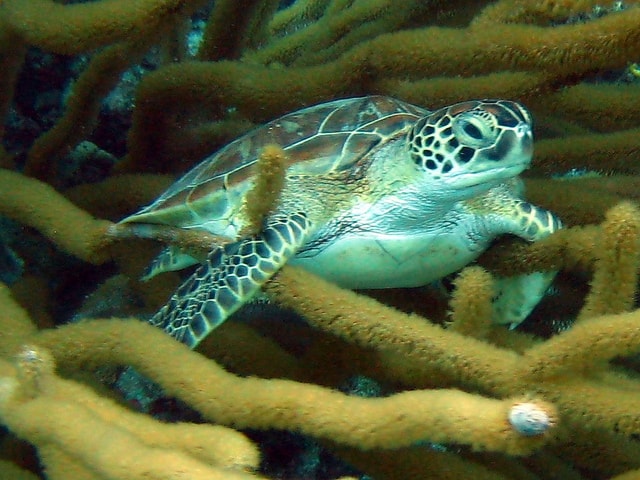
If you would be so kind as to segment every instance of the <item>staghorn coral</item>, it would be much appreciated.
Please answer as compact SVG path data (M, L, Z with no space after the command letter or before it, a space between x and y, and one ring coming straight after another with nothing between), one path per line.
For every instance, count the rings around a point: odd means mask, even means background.
M188 54L185 23L205 2L184 0L101 0L84 4L57 4L48 0L3 0L0 4L0 113L5 118L21 88L18 76L29 46L73 56L99 49L74 83L62 116L23 153L10 145L10 129L0 127L7 145L0 154L0 213L38 231L24 230L25 239L36 237L38 249L29 250L27 241L17 249L34 267L10 289L29 312L19 307L6 286L0 290L0 345L2 381L0 416L13 433L36 445L50 478L130 478L147 473L155 478L171 478L171 468L192 470L194 478L254 478L262 473L214 471L224 450L209 437L220 434L243 445L236 457L231 451L224 466L256 468L256 448L234 431L187 425L183 434L113 403L89 372L105 377L104 365L131 364L198 411L206 420L234 427L302 431L374 478L632 478L638 471L638 319L634 301L637 279L639 217L637 209L639 86L625 79L624 70L640 50L640 9L631 1L617 13L613 2L575 1L421 2L301 0L281 11L273 1L217 1L206 18L204 44L195 56ZM292 109L341 96L381 92L430 107L474 97L510 97L525 102L534 111L539 139L532 177L594 169L602 175L572 179L531 178L527 183L529 199L558 213L571 228L533 245L504 241L479 261L488 270L502 275L560 268L565 276L559 295L524 328L536 333L565 314L575 326L548 339L489 326L491 286L489 274L475 268L462 273L449 306L433 291L377 293L382 301L415 313L408 315L295 270L286 268L267 288L281 304L300 312L312 328L294 323L276 324L264 313L245 325L229 323L201 347L210 360L187 350L136 320L94 320L50 330L51 317L60 324L68 290L90 289L111 274L95 294L107 300L118 292L113 285L129 285L139 302L122 302L119 314L142 316L162 303L177 281L171 274L142 285L135 280L147 258L148 242L123 237L110 222L152 200L171 180L147 172L177 172L246 129ZM155 71L144 76L132 102L133 123L128 133L128 152L105 182L59 191L65 154L99 125L100 100L119 82L123 71L139 62L151 46L157 48ZM550 428L541 436L519 437L507 421L510 407L532 402L546 412ZM367 375L381 384L386 398L364 399L330 390L357 375ZM99 267L96 281L78 272L79 261L66 270L43 263L40 257L61 258L59 251ZM167 233L164 241L203 250L219 239L195 238L178 231ZM115 470L115 458L129 463L131 453L144 460L125 472ZM65 436L65 419L75 414L78 437ZM581 311L562 310L571 300L580 303ZM149 437L164 436L166 445L149 444ZM589 293L584 300L573 292L576 286ZM89 440L102 431L101 446ZM613 80L603 84L599 76L606 72ZM30 355L15 356L28 344ZM225 373L218 362L241 375ZM0 472L16 471L2 463Z

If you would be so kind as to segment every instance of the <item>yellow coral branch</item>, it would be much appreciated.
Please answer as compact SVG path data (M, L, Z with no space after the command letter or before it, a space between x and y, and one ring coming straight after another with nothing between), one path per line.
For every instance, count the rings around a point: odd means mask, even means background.
M478 266L465 268L460 274L455 283L456 288L450 301L451 315L451 322L448 328L452 331L465 335L481 338L485 337L491 327L492 317L492 305L491 301L494 295L493 281L490 274Z
M130 364L159 383L169 394L177 396L211 420L242 428L276 428L298 431L314 436L365 449L380 447L396 448L424 440L466 443L477 449L502 451L514 454L525 454L537 448L549 438L545 435L523 436L509 425L509 412L520 399L495 400L454 390L410 391L384 398L364 398L348 396L326 388L283 380L268 380L236 377L177 343L162 332L138 321L100 320L65 326L57 330L43 332L34 339L36 343L50 349L60 364L69 367L80 364ZM552 419L556 416L552 406L537 400L536 404Z
M616 356L626 356L638 352L640 348L640 311L636 311L615 315L606 315L580 322L570 329L538 345L526 353L523 369L524 374L536 378L552 378L562 372L585 371L593 367L602 365Z
M243 206L247 220L247 224L241 235L246 236L260 232L263 228L264 220L277 204L285 182L285 171L289 162L286 152L280 146L274 144L263 147L256 164L256 172L254 184L251 189L246 195Z
M209 442L216 442L221 432L214 426L179 426L163 425L127 412L112 401L100 397L87 388L54 376L52 360L44 350L27 346L18 358L12 374L12 367L4 361L0 361L0 418L13 432L38 446L47 447L54 445L75 463L104 478L132 479L174 479L184 475L194 479L247 479L256 477L231 471L229 467L256 467L257 454L249 448L251 455L232 458L215 468L217 460L208 455ZM245 440L244 445L229 443L224 446L234 452L246 450L250 443ZM59 465L53 470L61 475L65 471ZM65 478L57 475L52 478Z
M602 225L602 239L590 291L577 320L613 313L622 313L630 310L633 306L637 290L638 274L640 267L640 212L635 205L626 202L616 206L609 211Z
M14 300L10 290L4 283L0 283L0 323L0 357L13 356L17 351L18 347L22 344L36 332L36 328L25 310Z
M374 300L337 287L315 276L294 267L284 267L275 279L266 286L266 290L274 295L282 306L293 309L299 313L312 325L355 344L388 352L392 352L401 357L409 372L415 367L423 376L440 375L479 387L487 384L489 377L499 376L504 372L513 372L519 356L508 350L494 348L481 341L444 330L420 317L408 315L390 308L385 308Z

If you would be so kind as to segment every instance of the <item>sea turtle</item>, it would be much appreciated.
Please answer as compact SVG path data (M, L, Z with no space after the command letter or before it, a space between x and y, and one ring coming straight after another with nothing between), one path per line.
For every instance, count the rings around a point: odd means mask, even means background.
M473 100L430 111L386 96L370 96L332 101L290 113L239 138L197 165L149 206L121 221L127 224L158 224L189 229L202 229L231 240L213 251L151 321L191 348L258 292L263 284L286 263L297 264L346 288L410 287L424 285L460 269L478 257L498 235L509 233L533 242L561 227L556 216L521 199L519 175L532 160L532 130L530 113L520 104L503 100ZM242 202L254 183L256 162L263 147L273 143L280 145L288 156L284 186L278 200L258 235L241 235L248 222ZM498 280L499 290L494 302L497 322L516 325L528 315L552 281L554 272L535 273ZM178 269L199 261L174 248L164 252L154 264L154 272Z

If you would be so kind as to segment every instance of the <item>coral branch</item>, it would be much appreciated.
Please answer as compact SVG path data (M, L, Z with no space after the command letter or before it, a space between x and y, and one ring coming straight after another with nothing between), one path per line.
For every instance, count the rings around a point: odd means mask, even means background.
M123 0L100 1L87 3L68 5L57 4L51 0L3 0L0 14L6 23L6 28L22 37L26 43L54 52L64 54L75 54L88 51L126 39L132 35L142 36L158 27L168 17L181 13L188 14L190 2L186 0L145 0L134 2Z
M26 346L15 366L15 373L11 374L11 366L2 360L0 367L0 418L12 431L36 445L47 448L53 445L74 462L94 473L109 478L148 479L173 479L182 474L195 479L247 479L256 477L230 471L229 467L256 466L256 454L230 459L232 464L221 465L227 471L212 466L215 461L206 453L211 441L215 442L220 433L215 427L152 425L156 432L139 429L135 423L154 423L127 412L113 402L99 397L87 388L53 375L53 363L45 350ZM52 465L55 475L65 472L63 465ZM246 448L249 444L245 440L245 447L236 442L235 447ZM224 448L234 448L230 442ZM191 452L198 456L206 458L193 458Z
M0 310L0 341L0 356L5 357L14 355L17 351L17 348L36 332L36 328L25 310L14 300L8 287L4 284L0 282L0 304L2 307Z
M205 31L203 41L198 53L198 59L211 61L236 59L248 48L256 47L263 43L267 40L267 24L278 7L278 1L250 0L251 1L222 0L216 3Z
M98 264L109 259L109 255L105 248L108 228L111 226L111 222L95 219L85 212L77 208L48 185L8 170L0 170L0 214L7 216L37 229L62 249L86 261Z
M169 393L177 396L211 420L242 428L276 428L300 431L310 435L365 449L380 447L396 448L425 440L467 443L480 450L503 451L514 454L525 454L537 448L547 439L546 435L527 437L508 427L508 413L518 399L494 400L454 390L415 391L398 394L386 398L370 399L348 396L325 388L288 381L237 377L226 372L213 363L193 353L158 330L138 321L101 320L85 322L42 333L33 341L50 349L60 364L68 368L80 365L129 364L156 381ZM552 417L556 415L553 407L542 402L537 403Z
M72 94L67 104L65 113L53 128L37 139L30 150L25 169L26 174L45 180L56 177L55 164L53 160L67 149L72 148L94 128L98 115L102 98L117 84L123 71L129 67L131 60L141 57L143 52L150 46L150 40L145 41L125 42L107 48L94 58L88 67L74 85Z
M285 152L279 145L267 145L261 152L256 165L256 180L250 191L246 195L243 206L247 219L247 225L241 236L255 235L262 230L264 221L267 216L276 206L285 183L285 172L288 162L288 158Z
M494 348L483 342L451 332L446 331L416 316L411 316L389 308L384 308L376 301L339 288L317 277L293 267L284 267L267 287L267 291L275 295L277 302L298 312L312 325L355 344L394 353L402 358L409 370L416 368L421 374L414 373L410 376L443 375L470 385L483 386L494 382L487 377L499 376L505 372L512 373L518 359L517 355L511 351Z
M48 0L0 0L0 167L0 191L0 214L41 232L42 238L5 220L0 223L0 276L14 285L0 288L0 420L10 431L34 444L47 479L256 478L256 467L275 478L313 478L313 474L270 472L270 457L258 468L258 448L237 432L221 425L167 425L127 410L82 385L55 375L49 350L66 376L85 380L93 370L111 381L109 365L132 365L202 414L200 419L240 428L279 429L319 438L321 443L374 478L583 479L636 476L640 467L638 358L640 310L634 310L640 258L639 170L640 74L640 9L638 1L584 0L540 1L298 0L278 11L278 0L220 0L192 15L205 0L100 0L79 3ZM195 257L230 239L167 227L127 230L104 219L116 221L152 200L174 180L168 176L113 176L87 159L71 167L63 154L88 135L102 150L119 149L128 128L128 154L113 167L118 172L178 173L244 132L289 111L322 101L367 94L388 94L430 109L474 98L511 98L527 104L535 119L536 153L530 177L527 181L527 200L555 212L570 227L534 244L500 238L478 263L502 277L543 270L563 270L549 296L522 326L530 335L489 326L492 290L489 274L474 266L461 274L452 297L442 287L374 293L410 315L287 266L266 288L278 303L299 313L305 321L286 321L270 307L252 306L242 324L231 322L209 341L205 351L236 375L136 320L94 320L48 329L74 318L153 310L175 286L179 273L165 274L142 286L135 279L150 252L140 236L168 243ZM258 167L277 167L249 197L252 234L278 198L284 152L273 146ZM101 101L129 66L143 76L134 97L116 112L100 109ZM64 174L73 168L73 181L108 179L59 192L48 186L70 184ZM15 466L0 464L0 476L19 478ZM352 469L333 475L354 480ZM83 57L60 60L52 52ZM198 45L197 33L204 28L205 40ZM66 112L55 119L61 102Z
M451 313L451 322L449 329L461 334L482 338L486 336L491 325L492 314L491 301L494 295L493 281L490 275L480 267L468 267L462 271L456 281L456 289L450 301Z
M577 320L613 313L620 313L628 311L632 308L637 290L638 274L640 267L640 212L636 206L630 203L621 203L609 211L602 226L602 241L589 294Z
M640 350L640 330L638 326L640 319L640 312L636 311L617 315L606 315L578 323L571 329L535 347L526 354L524 371L537 378L551 378L561 372L582 371L598 366L618 355L624 356L633 354Z

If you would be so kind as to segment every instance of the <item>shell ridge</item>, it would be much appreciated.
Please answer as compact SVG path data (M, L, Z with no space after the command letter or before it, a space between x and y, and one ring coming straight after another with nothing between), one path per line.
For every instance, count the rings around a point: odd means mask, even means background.
M208 156L180 178L154 202L141 210L138 214L154 215L163 210L184 208L194 218L202 219L202 199L210 198L211 202L233 201L227 193L251 178L253 165L261 149L268 143L277 143L289 153L290 163L288 167L295 167L295 172L315 175L346 169L370 153L372 149L389 139L427 111L401 101L382 96L369 96L337 100L308 107L285 115L251 131Z

